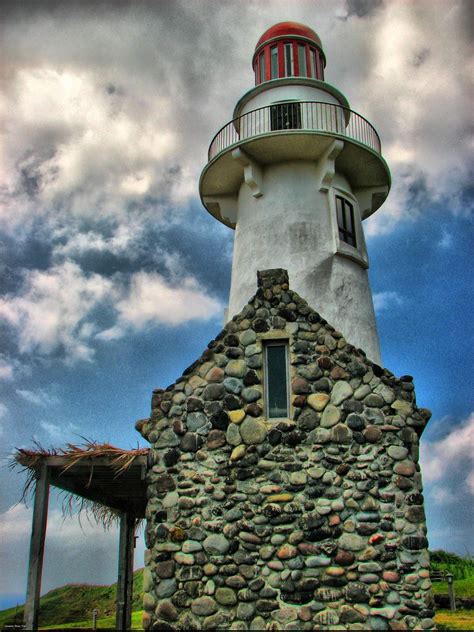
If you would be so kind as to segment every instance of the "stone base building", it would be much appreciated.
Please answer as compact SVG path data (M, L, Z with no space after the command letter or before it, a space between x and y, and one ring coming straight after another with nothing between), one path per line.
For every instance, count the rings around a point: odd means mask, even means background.
M285 270L269 270L258 274L258 292L209 345L200 358L171 386L153 392L151 417L136 424L151 446L148 474L147 541L143 627L147 629L318 630L336 629L371 630L434 629L421 475L418 460L419 438L429 418L429 410L417 408L411 376L398 377L368 360L290 288Z

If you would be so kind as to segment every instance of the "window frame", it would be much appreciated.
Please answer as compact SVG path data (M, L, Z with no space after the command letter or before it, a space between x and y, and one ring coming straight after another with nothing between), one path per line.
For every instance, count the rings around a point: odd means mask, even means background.
M352 260L365 269L369 269L369 261L362 224L362 220L360 214L358 198L344 186L335 185L331 187L328 193L328 201L330 221L332 226L333 242L333 251L335 255L341 256ZM336 196L340 196L347 200L353 207L354 217L354 227L356 239L356 247L340 239L338 222L337 217Z
M279 339L274 339L262 340L263 344L264 370L264 409L265 419L273 421L275 420L290 419L290 386L289 363L289 340L286 338L281 338ZM285 377L286 399L286 416L270 416L270 408L269 399L270 391L268 379L269 378L268 347L283 347L285 351Z
M355 224L354 209L354 205L344 196L337 194L335 195L336 209L336 218L338 229L339 240L344 242L350 246L357 248L357 233Z

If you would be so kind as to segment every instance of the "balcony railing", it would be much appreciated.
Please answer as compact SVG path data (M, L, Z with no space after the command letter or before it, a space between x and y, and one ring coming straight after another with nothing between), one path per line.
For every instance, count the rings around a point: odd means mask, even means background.
M220 129L211 142L207 158L211 160L220 153L241 141L262 135L273 134L281 134L281 132L299 132L306 130L327 134L356 141L381 154L381 145L379 137L373 126L361 115L342 106L321 102L303 102L297 101L274 104L251 111L233 120Z

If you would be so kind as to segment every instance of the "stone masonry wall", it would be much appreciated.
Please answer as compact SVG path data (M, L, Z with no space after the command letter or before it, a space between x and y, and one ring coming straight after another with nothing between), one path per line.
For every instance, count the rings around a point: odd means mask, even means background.
M387 370L371 363L289 288L285 270L259 272L259 288L254 298L225 328L175 384L153 392L151 417L136 424L151 445L149 468L143 626L148 629L318 630L336 629L383 630L433 629L426 531L418 456L418 439L431 413L416 407L412 377L396 378ZM291 414L286 421L267 421L264 416L262 340L287 338L290 352Z

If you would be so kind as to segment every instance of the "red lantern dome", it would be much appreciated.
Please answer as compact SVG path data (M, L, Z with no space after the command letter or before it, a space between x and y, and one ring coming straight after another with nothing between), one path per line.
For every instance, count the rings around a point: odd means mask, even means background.
M303 77L324 80L324 74L325 58L320 38L313 29L296 22L288 21L275 24L264 32L257 42L253 59L253 66L257 85L272 79L278 79L290 77Z

